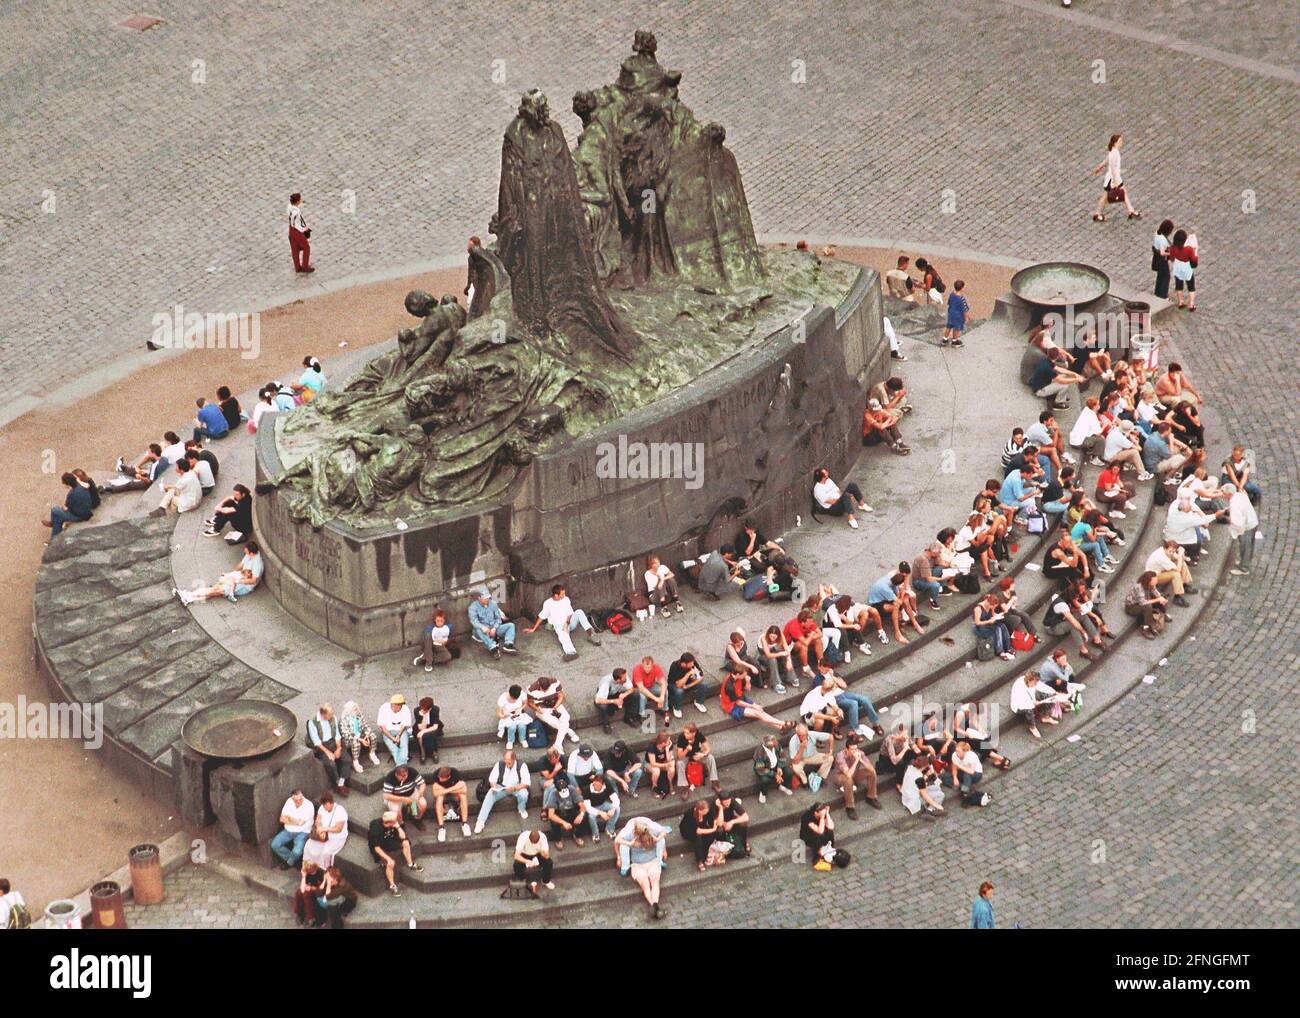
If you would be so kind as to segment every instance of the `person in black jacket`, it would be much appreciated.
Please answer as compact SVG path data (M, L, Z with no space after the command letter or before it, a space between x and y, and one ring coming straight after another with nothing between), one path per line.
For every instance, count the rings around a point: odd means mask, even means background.
M704 872L710 847L716 836L719 821L708 799L698 799L686 812L680 821L680 831L683 838L692 845L698 869Z
M252 534L252 493L244 484L236 484L231 496L225 499L217 506L212 517L207 520L204 535L210 537L218 536L229 523L235 543Z
M61 477L61 482L69 489L63 506L52 506L49 513L49 519L41 522L52 530L52 535L58 535L66 524L73 522L83 522L89 520L93 513L92 499L89 490L79 482L78 478L71 472L64 472Z

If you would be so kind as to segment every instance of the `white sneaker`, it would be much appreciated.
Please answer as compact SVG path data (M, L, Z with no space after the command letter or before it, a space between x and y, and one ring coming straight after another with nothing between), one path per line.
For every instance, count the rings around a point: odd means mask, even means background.
M1137 478L1140 481L1144 481L1152 479L1155 475L1144 470L1138 473Z
M882 644L888 644L889 639L886 633L882 629L877 634L879 639Z
M1122 507L1126 510L1131 511L1136 510L1137 506L1130 501L1125 503L1126 504Z
M858 523L856 519L852 517L848 517L848 525L853 529L858 529Z
M464 837L471 837L471 829L469 823L462 823L462 832Z
M779 785L778 787L780 791L788 796L792 795L793 791L786 785Z
M673 707L673 717L678 718L682 717L682 709L679 707Z
M1109 514L1111 518L1119 519L1123 519L1127 518L1125 513L1117 510L1112 510Z
M354 758L352 762L354 771L358 773L363 772L363 767L359 760Z
M528 819L528 813L526 809L519 809L519 815L521 819Z
M866 512L873 512L875 508L865 503L859 503L859 507L861 511Z
M702 703L698 701L694 701L694 705L698 712L703 713L707 713L707 707ZM680 713L678 715L680 718Z
M446 832L444 827L439 827L437 834L437 841L440 843L445 842Z
M473 830L475 835L481 834L483 830L483 823L476 823Z
M758 794L758 801L760 804L764 804L767 802L767 798L765 792L760 790Z

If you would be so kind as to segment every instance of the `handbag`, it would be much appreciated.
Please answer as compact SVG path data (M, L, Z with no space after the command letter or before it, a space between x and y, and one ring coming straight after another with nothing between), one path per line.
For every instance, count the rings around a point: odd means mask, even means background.
M996 655L995 645L992 639L987 637L977 637L976 656L979 661L988 661L993 659Z
M1026 631L1021 629L1016 629L1011 636L1011 643L1014 650L1021 652L1032 650L1036 643L1035 638Z
M1106 189L1107 200L1109 204L1115 204L1124 202L1126 197L1125 187L1121 184Z
M692 761L687 764L686 771L687 784L692 787L698 787L703 785L704 781L704 771L703 764L698 761Z

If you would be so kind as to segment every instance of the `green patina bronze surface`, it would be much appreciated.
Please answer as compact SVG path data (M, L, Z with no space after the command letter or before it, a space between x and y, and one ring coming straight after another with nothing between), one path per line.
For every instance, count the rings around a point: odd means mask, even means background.
M615 84L573 98L584 128L572 154L540 91L527 92L503 140L498 208L490 226L497 244L469 244L470 312L445 295L440 302L420 290L407 295L406 307L420 324L399 334L397 348L373 360L344 388L326 393L277 422L277 442L284 470L258 487L278 490L292 518L320 526L334 518L359 526L385 526L470 502L501 497L534 456L666 396L772 334L816 304L838 304L853 283L857 267L791 251L762 252L755 239L739 171L718 124L701 124L676 96L680 75L657 64L654 36L640 31Z

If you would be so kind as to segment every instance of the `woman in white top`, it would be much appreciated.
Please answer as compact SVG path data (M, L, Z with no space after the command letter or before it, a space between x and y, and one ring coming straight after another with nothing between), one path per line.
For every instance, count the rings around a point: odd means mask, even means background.
M1115 134L1111 136L1106 159L1092 173L1094 177L1105 171L1103 182L1103 193L1098 202L1097 210L1093 215L1093 221L1105 222L1104 212L1109 200L1109 193L1112 188L1122 188L1122 201L1130 219L1141 219L1141 214L1134 209L1128 197L1127 188L1123 186L1120 150L1123 135Z
M334 801L333 793L327 791L321 795L312 833L304 847L303 862L313 863L326 870L333 865L335 856L343 848L348 836L348 815L344 807Z
M259 400L247 424L247 429L250 434L255 433L260 425L263 416L268 412L275 412L275 407L273 401L276 393L268 387L259 392Z
M672 616L674 606L679 613L684 613L684 607L680 601L674 572L656 556L652 555L647 558L647 566L644 575L649 602L654 605L658 605L662 616Z
M936 774L928 763L928 757L919 757L913 759L906 769L899 787L902 804L914 817L924 809L927 814L933 816L944 812L942 804L944 794ZM920 769L917 765L919 760L926 769Z
M507 749L512 749L517 741L522 750L526 745L526 730L531 719L527 706L527 698L522 686L514 684L501 694L497 702L498 728L498 737L506 737Z

